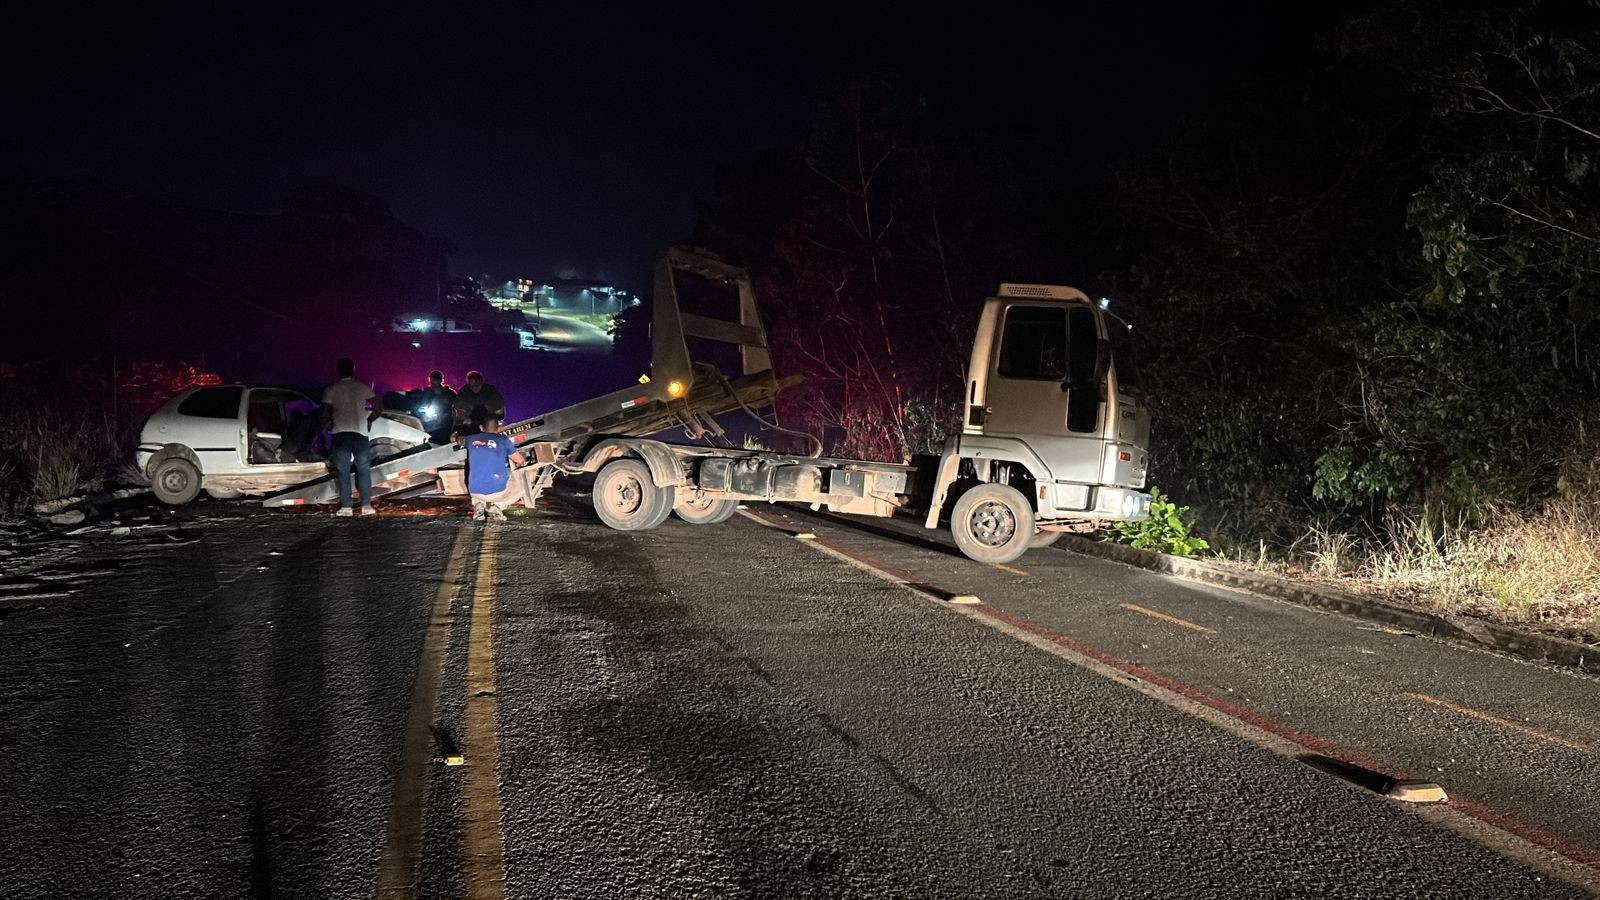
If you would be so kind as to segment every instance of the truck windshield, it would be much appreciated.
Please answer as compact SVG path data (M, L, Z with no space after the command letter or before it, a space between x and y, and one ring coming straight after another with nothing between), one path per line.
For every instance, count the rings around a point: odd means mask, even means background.
M1106 313L1106 324L1111 346L1112 360L1116 375L1118 390L1139 394L1144 392L1145 388L1138 368L1133 346L1131 327L1117 316Z

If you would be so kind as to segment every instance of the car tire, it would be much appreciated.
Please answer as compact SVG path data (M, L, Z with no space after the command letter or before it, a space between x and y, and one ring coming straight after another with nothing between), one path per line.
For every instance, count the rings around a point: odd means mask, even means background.
M600 519L611 528L626 531L647 530L659 526L673 510L674 489L656 486L647 465L638 458L615 459L604 466L596 477L592 493L592 503Z
M159 500L170 505L184 505L196 498L201 489L201 474L198 468L187 459L180 456L168 456L155 464L150 471L150 480L152 491Z
M699 525L717 524L726 521L736 513L738 508L738 500L730 498L716 498L701 494L688 500L679 501L674 507L673 513L680 519L690 524Z
M378 438L370 442L372 458L374 462L384 461L400 454L409 448L390 438Z
M989 564L1002 564L1017 560L1030 546L1035 534L1033 509L1021 493L1007 484L985 483L973 487L962 495L951 513L951 531L958 546L970 559Z

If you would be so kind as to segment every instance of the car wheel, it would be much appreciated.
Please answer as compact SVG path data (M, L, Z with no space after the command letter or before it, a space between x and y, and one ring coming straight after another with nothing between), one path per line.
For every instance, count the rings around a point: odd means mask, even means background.
M381 461L394 457L408 449L398 442L390 438L379 438L371 441L370 445L373 461Z
M1049 547L1058 541L1065 533L1061 531L1039 531L1034 536L1030 545L1030 549Z
M201 473L193 463L183 457L171 456L159 461L151 470L150 477L152 491L159 500L170 505L182 505L194 500L201 488Z
M951 516L951 531L959 548L971 559L988 564L1004 564L1019 558L1030 546L1035 533L1033 509L1021 493L1007 484L985 483L976 486L964 493L956 504Z

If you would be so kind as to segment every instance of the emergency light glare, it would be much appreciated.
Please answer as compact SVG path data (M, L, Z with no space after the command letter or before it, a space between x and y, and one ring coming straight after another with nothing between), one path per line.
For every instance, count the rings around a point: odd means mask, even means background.
M418 331L427 331L429 323L426 319L413 319L412 324L413 328Z
M667 386L667 391L670 397L676 398L681 396L684 391L684 386L682 382L677 380L671 380Z

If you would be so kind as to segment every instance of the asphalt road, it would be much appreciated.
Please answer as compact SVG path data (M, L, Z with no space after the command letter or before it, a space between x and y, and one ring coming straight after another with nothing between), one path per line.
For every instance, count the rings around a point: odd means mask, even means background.
M998 569L961 558L946 537L898 520L855 522L776 506L706 528L676 521L643 535L606 531L569 484L544 508L485 533L448 504L395 504L371 520L203 501L178 513L172 526L49 544L6 558L0 580L0 897L1044 897L1578 897L1600 885L1599 696L1594 679L1382 629L1344 618L1045 548ZM1450 802L1410 805L1377 793L1388 783L1372 773L1441 784Z

